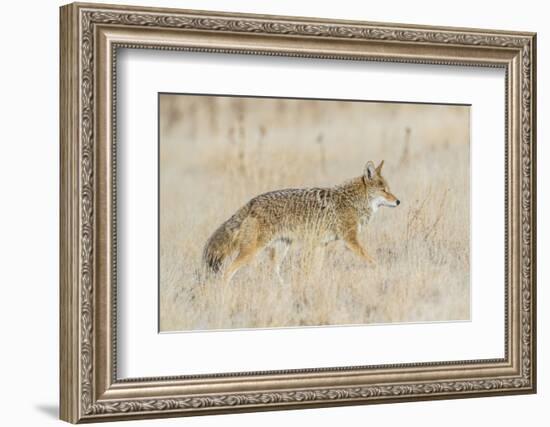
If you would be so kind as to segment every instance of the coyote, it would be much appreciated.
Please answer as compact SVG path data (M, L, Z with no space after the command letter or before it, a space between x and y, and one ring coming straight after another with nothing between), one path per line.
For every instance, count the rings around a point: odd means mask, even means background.
M367 223L380 206L396 207L401 203L390 191L387 183L381 174L383 160L377 168L370 160L366 164L362 175L334 187L323 188L283 189L269 192L256 196L238 210L213 233L206 243L203 253L203 261L206 269L211 273L223 273L224 283L229 283L237 270L249 262L264 248L269 248L276 274L281 282L280 265L292 243L314 238L315 246L324 246L332 241L343 240L347 247L369 263L374 263L373 259L359 242L358 233ZM224 268L225 262L236 253L236 257Z

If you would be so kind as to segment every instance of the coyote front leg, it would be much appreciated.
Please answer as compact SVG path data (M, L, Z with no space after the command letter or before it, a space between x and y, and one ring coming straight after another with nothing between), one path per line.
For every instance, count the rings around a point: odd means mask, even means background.
M357 233L354 231L349 231L344 238L345 242L348 248L365 260L371 264L375 264L375 260L368 254L366 250L359 242L357 238Z

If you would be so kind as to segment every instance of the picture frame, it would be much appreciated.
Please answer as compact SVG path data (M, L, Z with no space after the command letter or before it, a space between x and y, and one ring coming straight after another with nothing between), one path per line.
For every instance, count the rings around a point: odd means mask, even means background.
M60 419L73 423L287 409L536 393L536 37L534 33L316 19L75 3L60 8L60 152L61 156L60 241ZM117 134L117 54L121 49L152 50L274 57L313 58L320 60L369 61L386 63L498 68L504 70L505 140L500 142L504 153L504 233L504 331L503 354L500 358L304 368L131 378L119 378L118 346L123 338L117 328L117 260L121 249L117 243Z

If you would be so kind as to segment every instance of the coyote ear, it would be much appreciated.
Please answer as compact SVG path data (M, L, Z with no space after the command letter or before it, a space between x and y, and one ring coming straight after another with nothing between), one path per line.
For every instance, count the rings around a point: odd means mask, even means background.
M384 164L384 160L383 159L377 168L376 167L376 171L379 175L381 172L382 168Z
M374 164L372 161L368 161L365 166L364 171L364 175L366 179L370 180L375 176L376 172Z

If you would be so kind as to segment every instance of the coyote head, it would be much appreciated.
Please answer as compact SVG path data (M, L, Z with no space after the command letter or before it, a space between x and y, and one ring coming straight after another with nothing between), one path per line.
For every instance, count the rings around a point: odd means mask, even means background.
M399 205L400 201L391 193L388 185L385 179L381 176L381 171L384 163L383 159L380 164L376 167L372 161L368 161L364 168L363 180L365 185L370 206L371 206L374 212L381 206L395 207Z

